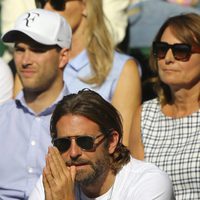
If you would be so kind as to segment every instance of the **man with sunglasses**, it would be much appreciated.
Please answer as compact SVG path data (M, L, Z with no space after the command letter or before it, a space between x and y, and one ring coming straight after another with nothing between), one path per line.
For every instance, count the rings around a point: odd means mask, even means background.
M45 157L51 140L49 132L49 124L51 115L57 103L64 95L68 94L68 90L66 86L63 82L63 70L68 61L68 51L71 45L71 29L64 18L54 12L47 11L40 9L35 9L25 13L19 17L15 24L15 27L2 36L3 42L10 42L14 43L14 58L18 74L23 85L23 89L15 100L11 100L0 106L1 117L0 120L0 155L1 159L0 170L0 199L6 200L19 199L27 199L41 173L45 163Z
M84 89L75 94L67 95L58 103L52 115L50 127L51 134L54 147L50 147L46 159L46 165L43 171L43 175L38 182L34 191L30 196L30 200L82 200L97 199L106 200L110 199L115 200L151 200L155 199L162 200L170 200L172 197L172 185L167 175L155 166L135 159L131 157L129 151L122 143L122 124L120 116L115 108L94 91Z
M135 59L128 55L125 55L115 50L115 46L113 40L115 37L115 30L119 28L124 18L122 15L126 15L124 7L128 4L128 0L58 0L37 0L37 6L42 7L45 5L45 9L57 12L63 16L71 26L73 34L72 39L72 47L70 51L70 55L69 62L64 70L64 80L67 85L70 92L76 92L81 89L86 88L94 89L96 91L113 104L119 111L122 114L125 133L123 139L125 144L128 145L129 134L132 118L136 109L141 104L141 94L140 65ZM108 6L111 10L111 13L115 14L114 20L116 20L116 24L110 32L108 26L110 27L110 22L105 17L103 11L108 9ZM21 88L20 82L18 80L17 88ZM132 93L132 94L127 100L127 94ZM18 93L16 89L14 93ZM124 100L127 104L123 104Z

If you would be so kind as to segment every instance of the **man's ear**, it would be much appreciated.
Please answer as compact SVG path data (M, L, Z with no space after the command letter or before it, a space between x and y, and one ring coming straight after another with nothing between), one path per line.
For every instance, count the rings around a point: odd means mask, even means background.
M110 154L114 153L115 149L116 149L117 145L119 142L119 133L117 131L113 131L112 134L109 139L109 152Z
M65 48L63 48L60 52L59 65L59 67L60 69L64 68L67 63L68 63L69 59L69 49Z

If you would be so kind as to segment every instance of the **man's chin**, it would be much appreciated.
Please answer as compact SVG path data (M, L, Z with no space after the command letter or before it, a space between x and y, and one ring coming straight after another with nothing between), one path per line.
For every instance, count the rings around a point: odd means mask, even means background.
M95 173L90 170L92 169L78 169L80 170L76 170L76 175L75 179L77 183L81 184L88 185L94 182L95 180L93 178L94 174L92 173Z
M78 177L80 176L76 176L75 180L76 182L77 183L84 186L88 186L94 184L95 184L96 180L97 179L92 178L92 175L91 177L87 176L85 176L81 175L83 176Z
M43 92L44 90L41 89L43 88L39 88L33 85L30 85L24 84L23 89L25 92L30 93L28 92L33 93L38 93L39 94Z

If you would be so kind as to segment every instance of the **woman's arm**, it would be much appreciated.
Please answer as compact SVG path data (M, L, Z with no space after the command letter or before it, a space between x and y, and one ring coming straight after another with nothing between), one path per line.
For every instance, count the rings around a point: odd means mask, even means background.
M130 150L133 157L138 159L143 160L144 158L144 147L142 142L141 129L141 106L140 106L135 113L132 123L130 134L129 141L129 146L128 146Z
M138 68L138 65L134 60L130 59L125 64L122 71L118 82L112 99L112 103L118 110L121 113L123 122L123 128L124 133L123 138L123 144L127 146L128 146L129 142L129 135L131 127L131 125L135 112L140 105L141 103L141 83L140 76Z

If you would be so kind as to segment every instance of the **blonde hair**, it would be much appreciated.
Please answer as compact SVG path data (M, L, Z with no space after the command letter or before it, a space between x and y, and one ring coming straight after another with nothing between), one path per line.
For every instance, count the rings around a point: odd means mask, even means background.
M93 74L92 76L85 80L82 80L85 82L91 84L101 85L103 83L111 69L113 64L114 48L114 43L106 25L105 21L106 19L104 15L103 10L102 0L85 0L86 2L87 16L87 20L86 35L87 38L86 43L86 48Z

